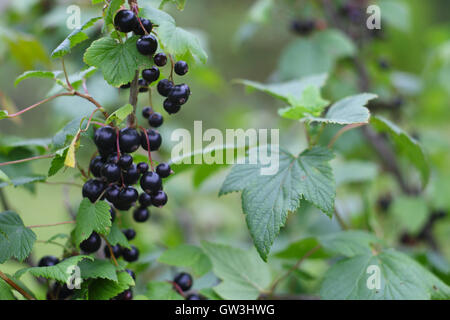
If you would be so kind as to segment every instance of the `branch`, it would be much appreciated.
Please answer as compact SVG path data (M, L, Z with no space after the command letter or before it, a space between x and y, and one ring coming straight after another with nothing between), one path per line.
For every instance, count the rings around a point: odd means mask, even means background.
M345 126L338 131L331 140L328 145L328 148L332 148L334 144L341 135L346 132L352 129L362 126L366 125L366 123L356 123L354 124L350 124Z
M27 228L33 228L48 227L57 226L67 224L72 224L77 222L75 221L64 221L66 222L61 222L52 224L48 224L36 225L27 226Z
M139 70L136 70L135 76L131 83L130 87L130 91L129 102L133 107L133 111L127 118L127 122L129 127L133 127L135 126L136 116L136 110L138 98L139 89L138 86Z
M0 278L1 278L13 288L17 291L28 300L35 300L35 298L34 298L28 293L18 285L4 273L0 271Z
M7 119L8 118L12 118L20 115L30 110L31 110L40 105L50 101L58 97L63 96L70 96L74 94L70 92L65 92L63 93L56 94L39 102L20 111L16 113L8 115Z
M55 154L52 154L48 155L44 155L27 158L23 159L6 162L0 163L0 166L4 166L8 165L21 163L35 160L42 159L46 159L51 158L55 156Z

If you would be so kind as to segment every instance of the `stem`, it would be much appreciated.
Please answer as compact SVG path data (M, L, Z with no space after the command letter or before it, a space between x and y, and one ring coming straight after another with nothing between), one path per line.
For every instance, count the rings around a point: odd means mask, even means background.
M117 260L115 256L111 245L108 240L107 240L105 236L101 235L101 236L104 240L109 249L111 257L111 258L116 266L119 266Z
M23 159L6 162L0 163L0 166L4 166L8 165L21 163L31 161L40 159L44 159L51 158L55 156L55 154L52 154L48 155L44 155L27 158Z
M173 281L169 281L167 282L171 283L177 292L179 294L183 297L185 297L185 295L183 291L179 285Z
M0 189L0 200L2 204L4 211L6 211L10 210L10 207L5 194L3 190L4 189Z
M76 221L64 221L66 222L61 222L52 224L48 224L36 225L27 226L27 228L34 228L47 227L60 226L58 225L71 224L76 223Z
M153 163L151 153L149 139L147 131L142 127L140 125L140 128L143 132L146 138L148 155L148 159L150 163L151 169L153 172L154 170Z
M347 225L344 221L344 220L336 208L336 206L335 205L334 212L335 216L339 224L343 230L347 230L349 229Z
M65 58L61 58L62 65L66 81L67 85L70 90L74 90L74 89L69 80L67 71L66 70L64 59Z
M40 105L50 101L58 97L63 96L70 96L74 94L70 92L65 92L63 93L56 94L39 102L24 109L16 113L9 115L8 114L8 118L12 118L20 115L30 110L31 110Z
M172 81L173 83L173 79L174 63L175 65L173 58L171 54L168 55L171 63L171 69L169 78L171 82Z
M35 300L35 298L34 298L28 293L18 285L4 273L0 271L0 278L1 278L12 287L28 300Z
M138 86L139 70L136 70L135 76L130 86L130 91L129 102L133 107L133 111L127 118L128 127L133 127L135 126L136 118L136 109L138 100L138 96L139 90Z
M332 148L334 144L341 135L346 132L350 130L361 126L366 125L366 123L356 123L354 124L350 124L345 126L338 131L331 140L328 145L328 148Z

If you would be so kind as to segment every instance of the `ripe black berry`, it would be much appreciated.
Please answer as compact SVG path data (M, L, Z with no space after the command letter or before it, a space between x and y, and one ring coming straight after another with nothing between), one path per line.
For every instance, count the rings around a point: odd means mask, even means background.
M133 262L138 260L139 256L139 251L135 246L131 246L131 249L125 248L123 250L122 255L125 261L129 262Z
M101 244L101 239L99 235L95 232L93 232L87 239L80 243L80 249L87 253L91 253L95 252L100 248Z
M186 299L187 300L203 300L203 299L200 295L196 294L191 294L187 296Z
M160 70L156 67L154 66L149 69L144 69L142 72L142 77L149 83L151 83L159 79L160 75Z
M151 107L144 107L142 110L142 116L147 119L149 118L153 111Z
M137 164L137 169L140 174L142 174L146 173L149 169L149 168L148 164L144 162L141 162Z
M127 89L131 87L131 81L130 83L124 84L120 86L120 89Z
M163 53L159 53L154 56L154 62L157 66L162 67L166 65L167 63L167 56Z
M152 205L152 199L150 194L144 192L139 195L139 202L142 207L147 207L151 205Z
M157 173L153 172L147 172L141 177L140 182L141 188L146 192L150 193L154 193L162 189L162 181L160 177Z
M148 138L148 142L150 146L150 151L154 151L158 150L162 143L162 139L160 134L155 130L151 129L146 130ZM148 150L147 138L144 132L141 135L141 146L146 150Z
M138 22L136 15L130 10L120 10L116 15L114 18L114 24L117 29L122 32L127 33L133 31L136 27L136 25Z
M156 51L158 47L158 43L156 39L153 35L145 35L138 39L136 44L137 46L138 51L143 55L153 55Z
M178 105L182 105L186 103L188 99L190 94L190 90L189 86L185 84L180 84L182 85L177 85L173 86L169 93L168 98L170 101Z
M144 35L146 30L147 33L149 33L152 31L153 25L151 21L145 18L138 18L138 20L135 29L132 31L137 35ZM142 27L146 28L145 29L145 32L144 30ZM140 19L140 24L139 22Z
M101 175L101 168L103 167L104 163L101 156L96 156L90 163L90 164L89 168L91 173L96 177L100 177Z
M122 231L125 236L126 236L127 240L131 241L132 240L135 238L136 234L135 230L133 229L125 229L123 230Z
M174 114L178 112L180 110L181 106L177 104L176 104L168 99L167 99L165 100L164 101L163 106L167 113L168 112L170 114Z
M140 136L136 129L132 128L122 128L124 129L120 130L119 137L119 146L121 151L127 153L131 153L135 151L139 148L140 142Z
M171 169L169 165L170 164L164 163L160 163L156 168L156 173L162 178L167 178L171 173Z
M84 197L88 198L91 202L95 202L101 195L105 189L106 187L104 183L100 180L90 179L92 180L88 180L83 186L82 191L83 198Z
M133 164L133 158L131 155L127 154L122 154L119 159L118 163L121 168L122 169L126 170L127 169Z
M193 280L191 275L183 272L183 273L178 274L174 279L174 281L183 291L187 291L191 288L193 284Z
M148 121L150 126L155 128L160 127L163 123L163 117L160 113L154 112L156 113L151 114Z
M132 187L128 186L121 190L119 194L119 203L121 204L125 204L129 205L135 202L138 198L138 193L136 189Z
M116 133L115 131L112 127L108 126L107 126L97 129L94 135L94 141L99 150L103 150L107 151L112 150L113 152L116 146Z
M291 25L291 29L296 33L303 36L308 35L316 28L316 24L315 20L295 20L297 21L293 21Z
M46 267L53 266L59 263L60 261L59 259L53 256L43 256L39 261L38 266L41 267Z
M175 63L174 69L175 73L181 76L185 75L188 71L189 69L188 64L184 61L179 61Z
M113 163L106 163L102 168L101 172L102 176L103 177L109 182L116 182L120 180L121 178L121 172L120 168L117 164Z
M170 80L166 79L161 79L163 80L160 80L157 86L157 89L160 95L166 97L169 95L170 91L174 85Z
M115 258L119 258L120 257L122 252L122 247L121 249L120 245L113 245L115 246L111 246L111 248L113 252ZM104 250L105 257L110 258L111 258L111 253L110 249L108 245L105 245Z
M116 203L118 201L120 190L119 186L115 185L111 185L110 187L109 185L106 191L105 196L108 201L112 203Z
M115 203L114 202L114 207L119 210L123 211L127 211L131 208L132 204L133 203L122 203L119 201Z
M138 207L140 208L135 209L133 213L133 217L136 222L143 222L147 221L150 216L150 213L148 209L144 207Z
M133 185L137 183L139 179L140 175L135 164L133 164L127 171L123 173L124 183L128 185Z
M111 299L113 300L123 300L128 301L133 299L133 291L130 289L124 291L115 297Z
M152 196L152 204L156 207L162 207L167 203L168 199L167 195L164 191L160 190L153 195Z
M112 163L117 164L119 159L118 154L117 156L117 152L113 152L108 155L106 159L106 163Z
M126 272L135 280L136 280L136 276L134 272L133 271L129 269L125 269Z

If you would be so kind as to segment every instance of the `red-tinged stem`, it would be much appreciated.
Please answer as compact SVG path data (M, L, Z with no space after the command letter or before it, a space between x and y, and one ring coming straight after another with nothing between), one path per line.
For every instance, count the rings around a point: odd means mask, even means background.
M149 139L147 131L141 125L140 128L143 132L146 138L146 140L148 151L148 158L150 163L151 169L153 172L154 170L153 163L151 153Z
M185 297L184 293L180 286L175 282L171 281L167 281L172 284L175 289L181 296Z
M4 273L0 271L0 278L1 278L13 288L17 291L28 300L35 300L35 298L34 298L28 293L18 285Z
M171 54L169 54L169 58L171 63L171 69L169 78L171 82L172 81L173 83L173 79L174 63L175 65L173 58Z
M30 110L31 110L40 105L50 101L58 97L65 96L70 96L74 95L73 93L69 92L63 92L65 93L60 93L52 96L43 100L24 109L16 113L8 115L8 118L12 118L20 115Z
M27 226L27 228L34 228L47 227L60 226L58 225L71 224L76 223L76 221L64 221L66 222L61 222L52 224L48 224L36 225Z
M23 159L6 162L0 163L0 166L3 166L15 164L26 162L40 159L44 159L51 158L55 156L55 154L51 154L49 155L44 155L27 158Z
M329 148L332 148L334 144L341 135L346 132L352 129L366 125L366 123L354 123L356 124L351 124L347 125L339 130L334 136L331 140L328 145Z
M105 242L108 247L110 252L111 258L116 266L118 266L118 263L113 251L112 247L108 240L102 235L101 237L103 238Z
M66 70L65 63L63 58L61 58L62 65L66 81L67 85L70 90L74 90L74 89L69 80L67 71Z

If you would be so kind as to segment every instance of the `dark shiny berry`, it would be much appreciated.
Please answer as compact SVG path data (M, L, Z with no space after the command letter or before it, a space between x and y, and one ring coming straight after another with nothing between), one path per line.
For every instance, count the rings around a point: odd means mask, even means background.
M110 185L112 186L108 186L106 191L105 196L108 201L112 203L116 203L118 200L119 195L120 191L120 187L117 185Z
M124 183L128 185L133 185L137 183L140 177L140 173L138 172L137 167L134 163L130 168L128 168L126 172L123 173Z
M386 212L389 208L392 202L392 197L390 193L386 194L381 196L380 197L377 202L378 207L382 210L380 211Z
M292 22L291 27L292 31L293 31L299 35L305 36L310 34L311 32L315 30L316 26L316 24L315 20L297 20Z
M152 199L150 194L144 192L139 195L139 202L142 207L147 207L153 204L151 199Z
M142 77L149 83L151 83L159 79L160 75L160 70L156 67L154 66L149 69L144 69L142 72Z
M110 153L106 159L106 163L112 163L117 164L119 160L119 156L118 158L117 152L112 152L114 153Z
M126 33L133 31L136 27L136 25L138 22L136 15L130 10L121 10L115 15L114 20L114 26L120 31Z
M154 62L157 66L162 67L166 65L167 63L167 58L166 54L163 53L159 53L154 56Z
M150 114L149 120L148 122L150 126L155 128L160 127L163 123L163 117L160 113L156 112L151 115Z
M162 207L167 203L168 199L167 195L164 191L160 190L153 194L152 197L152 204L156 207Z
M141 134L141 146L146 150L148 150L148 143L150 146L150 151L154 151L158 150L162 143L162 139L160 134L155 130L151 129L146 130L147 136L143 131ZM147 142L147 138L148 136L148 140Z
M40 267L46 267L53 266L59 263L60 261L59 259L53 256L44 256L39 260L38 265Z
M140 144L140 136L137 130L133 128L122 128L124 129L120 130L119 137L119 146L121 151L127 153L131 153L135 151L139 148Z
M184 291L188 291L191 288L193 284L193 280L191 275L187 273L184 272L179 274L174 278L174 282Z
M111 206L109 211L110 211L111 218L111 222L114 222L116 217L116 210Z
M126 272L135 280L136 280L136 276L134 272L133 271L129 269L125 269Z
M100 177L101 175L101 170L104 164L104 163L101 156L96 156L95 158L91 160L89 168L91 173L96 177Z
M149 33L152 31L153 25L150 20L149 20L145 18L138 18L138 21L134 30L132 31L137 35L144 35L146 30L147 33ZM143 26L144 28L144 29L142 28ZM140 19L140 24L139 22ZM145 28L145 32L144 30Z
M122 252L122 247L121 249L120 245L113 245L115 246L111 246L111 248L115 258L119 258L120 257ZM104 250L105 257L110 258L111 258L111 251L108 245L105 245L103 250Z
M144 107L142 110L142 116L147 119L150 117L153 112L152 108L150 107Z
M143 55L153 55L156 51L158 47L158 43L156 38L152 35L145 35L138 39L136 44L137 46L138 51Z
M181 76L185 75L188 71L189 69L188 64L184 61L179 61L175 63L174 69L175 73Z
M191 294L187 296L186 299L187 300L203 300L203 299L200 295L196 294Z
M133 240L136 236L136 234L135 230L130 228L131 229L123 229L122 232L124 234L128 241L129 241Z
M170 80L166 79L163 79L158 82L157 89L160 95L167 97L169 94L171 90L174 85Z
M121 170L119 166L117 164L113 163L106 163L102 168L101 172L102 176L103 177L109 182L118 182L121 178Z
M120 89L129 89L131 86L131 81L130 83L124 84L120 86Z
M121 190L121 191L119 194L119 203L124 204L131 204L138 200L138 193L136 189L132 187L128 186Z
M126 170L127 169L133 164L133 158L131 155L127 154L122 154L119 159L118 163L121 168L122 169Z
M114 207L118 210L124 211L128 211L131 208L132 204L133 203L123 203L119 201L119 202L114 203Z
M112 150L113 152L116 147L116 132L113 128L109 126L105 126L100 128L95 131L94 137L94 141L96 145L99 149L107 151Z
M84 197L88 198L91 202L95 202L101 195L105 189L106 187L105 183L100 180L92 179L88 181L83 185L82 192L83 197Z
M98 251L101 245L101 239L99 235L95 232L93 232L87 239L80 243L80 249L84 251L86 253L92 253Z
M169 165L170 164L164 163L160 163L156 168L156 173L162 178L167 178L171 173L171 169Z
M123 300L128 301L133 299L133 291L130 289L124 291L112 299L113 300Z
M148 87L149 84L145 79L141 78L138 80L138 86L141 87Z
M143 207L138 207L140 208L136 208L133 213L133 219L137 222L144 222L148 220L150 216L150 212L147 208Z
M139 93L144 93L149 91L149 88L147 87L141 87L138 89Z
M144 174L145 173L149 170L149 166L148 164L144 162L141 162L137 164L137 169L140 174Z
M123 250L122 255L125 261L129 262L133 262L138 260L139 256L139 251L135 246L131 246L131 249L125 248Z
M157 173L153 172L147 172L141 177L140 182L141 188L146 192L150 193L154 193L162 189L162 181L160 177Z
M181 84L179 85L175 85L170 91L168 96L168 100L178 105L182 105L186 103L190 95L190 88L185 84Z
M170 114L174 114L178 112L181 108L181 106L173 102L168 99L164 100L163 106L167 113L168 112Z

